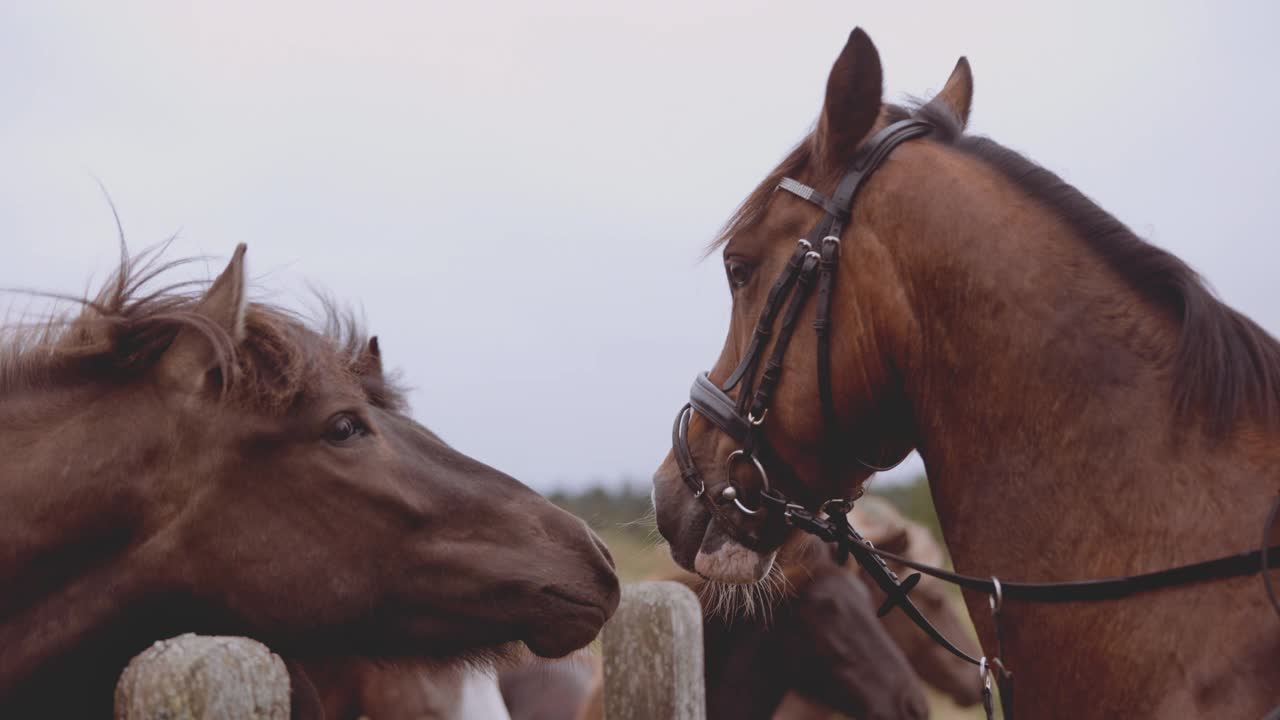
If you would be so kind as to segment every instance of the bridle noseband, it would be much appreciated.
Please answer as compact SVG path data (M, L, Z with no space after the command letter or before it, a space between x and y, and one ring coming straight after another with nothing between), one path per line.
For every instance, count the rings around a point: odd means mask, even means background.
M837 425L831 386L830 329L832 294L840 256L841 236L852 215L852 204L862 186L898 144L928 134L933 128L928 122L914 118L896 122L880 130L857 153L831 198L792 178L782 178L777 187L821 208L825 214L796 247L781 274L770 289L745 354L722 387L715 384L706 373L698 375L691 389L689 402L678 412L673 429L673 451L683 479L697 497L709 505L715 515L722 515L719 501L733 504L743 515L756 516L770 505L783 512L791 502L768 477L770 470L794 492L804 492L794 473L764 439L763 429L782 370L784 357L804 308L816 285L817 307L813 325L817 340L817 376L825 433L831 437ZM707 496L705 480L694 462L688 443L689 424L695 411L740 445L724 459L730 472L737 463L749 463L760 477L760 504L752 508L743 502L742 491L729 480L717 499ZM757 381L756 375L780 312L782 316L772 348ZM842 497L822 504L851 502ZM727 393L738 389L736 401ZM884 469L868 465L871 470Z

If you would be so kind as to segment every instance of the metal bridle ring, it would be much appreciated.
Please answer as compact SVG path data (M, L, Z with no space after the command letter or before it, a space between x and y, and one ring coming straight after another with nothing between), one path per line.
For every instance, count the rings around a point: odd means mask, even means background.
M687 440L689 425L693 416L694 410L691 406L687 406L680 416L678 428L678 436L681 442L687 447ZM695 500L701 497L705 494L706 488L705 481L694 465L690 470L698 481L699 487L694 494ZM682 466L681 472L683 476L685 472Z
M993 575L991 579L993 584L994 590L993 594L988 598L990 607L993 614L997 613L1001 610L1002 604L1002 587L998 578Z
M991 688L991 663L988 662L988 658L984 656L980 659L978 669L980 681L989 692Z
M748 454L741 448L730 453L725 460L726 469L731 470L736 458L741 457L745 457L751 460L760 476L763 485L762 492L771 490L766 470L754 454ZM732 501L738 508L742 512L748 515L756 515L763 509L763 505L753 510L746 507L735 494ZM731 478L728 481L730 487L734 487Z

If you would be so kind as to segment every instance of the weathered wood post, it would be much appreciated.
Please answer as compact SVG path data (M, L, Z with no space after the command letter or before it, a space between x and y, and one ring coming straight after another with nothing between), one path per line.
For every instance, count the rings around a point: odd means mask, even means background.
M705 701L702 614L700 602L689 588L677 582L645 582L624 586L618 610L603 631L605 707L605 720L705 720Z
M186 635L158 642L132 660L118 681L115 694L115 720L290 720L290 681L284 662L262 644L248 638Z

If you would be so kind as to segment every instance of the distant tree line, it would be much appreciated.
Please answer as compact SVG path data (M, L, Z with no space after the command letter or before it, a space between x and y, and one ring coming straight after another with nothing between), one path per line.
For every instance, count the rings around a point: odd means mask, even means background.
M625 479L619 483L606 484L599 482L579 491L559 490L546 495L552 502L583 519L595 530L620 531L641 538L649 537L655 526L649 486Z
M586 488L574 491L559 490L546 495L552 502L582 518L596 530L619 531L639 537L649 537L654 530L654 518L648 483L625 479L618 483L597 482ZM926 479L922 474L905 483L884 484L874 481L868 485L868 492L886 498L908 517L927 526L941 539L941 533Z
M882 484L874 479L867 486L869 494L875 494L888 500L896 506L906 517L922 524L930 529L938 540L942 542L942 534L925 474L918 474L909 481L892 484Z

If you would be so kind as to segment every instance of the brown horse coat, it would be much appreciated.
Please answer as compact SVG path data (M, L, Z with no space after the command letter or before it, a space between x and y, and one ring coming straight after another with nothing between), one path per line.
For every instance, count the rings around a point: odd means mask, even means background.
M961 59L940 94L919 109L884 104L880 56L864 31L855 30L831 70L818 126L748 198L721 237L734 303L728 339L709 377L723 383L743 355L770 284L822 210L775 187L786 176L829 194L846 171L856 149L888 124L915 114L934 124L931 135L900 145L861 189L844 234L831 310L833 427L824 427L815 373L817 341L799 332L789 348L763 434L805 487L778 488L799 497L849 497L868 474L860 459L883 465L917 448L925 463L941 525L957 571L1012 581L1046 582L1120 576L1206 560L1258 547L1267 509L1280 483L1280 342L1213 296L1184 262L1142 240L1058 176L986 138L964 134L974 89L969 64ZM965 594L986 654L999 654L1016 677L1015 714L1024 717L1261 717L1280 702L1280 631L1258 578L1242 577L1151 592L1101 603L1005 604L998 648L986 596ZM654 477L658 524L683 567L702 564L728 580L759 577L774 546L747 547L735 538L769 517L716 519L691 495L670 455ZM706 476L707 497L718 497L728 480L719 462L738 445L697 417L689 426L689 449ZM812 304L799 319L802 328L812 319Z
M119 272L79 315L0 333L0 717L108 716L115 679L129 658L155 640L185 632L250 635L287 656L429 657L440 664L501 654L521 642L543 656L560 656L590 643L616 606L620 592L607 549L585 525L513 479L455 450L408 415L402 398L383 375L379 348L331 314L327 330L316 330L290 312L248 301L243 245L217 280L197 293L189 286L153 287L172 264L123 257Z

